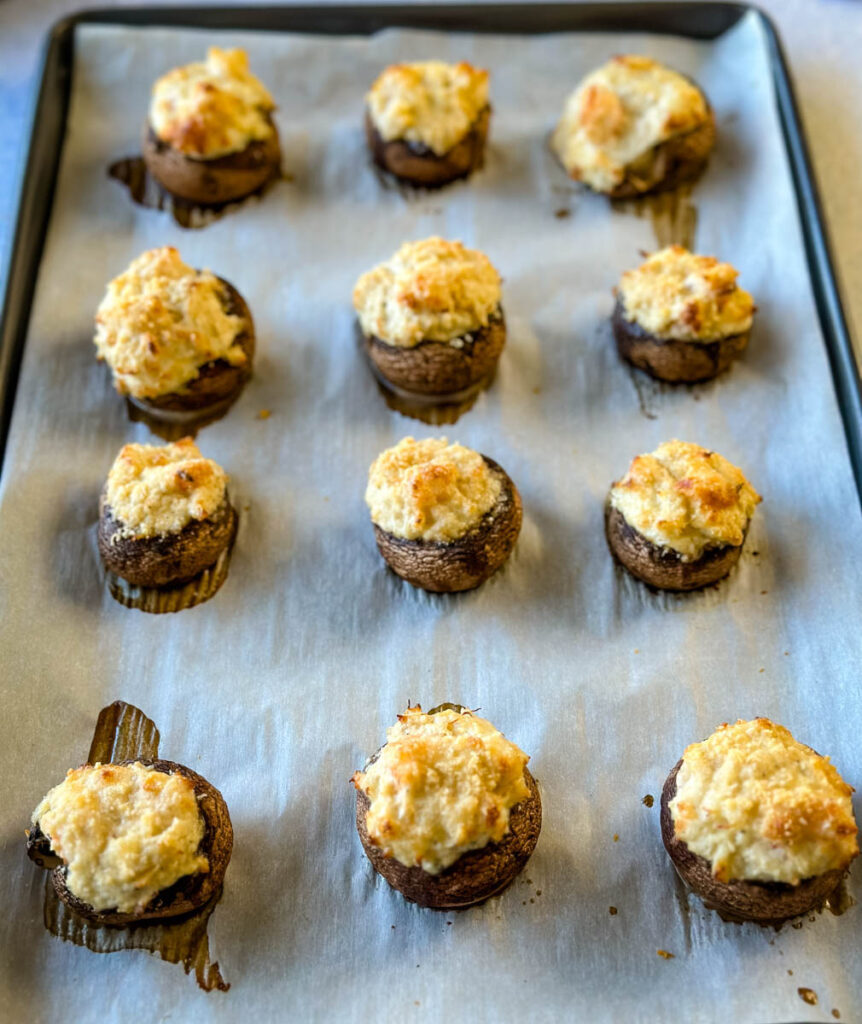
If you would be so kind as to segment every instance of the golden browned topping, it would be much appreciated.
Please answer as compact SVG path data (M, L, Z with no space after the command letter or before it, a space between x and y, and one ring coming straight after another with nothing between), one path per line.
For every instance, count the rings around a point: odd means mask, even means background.
M433 542L451 542L466 534L494 507L501 495L502 485L499 475L492 472L480 454L457 443L449 445L445 438L417 441L407 436L394 447L384 450L371 465L365 499L375 524L395 537Z
M154 896L187 875L209 871L208 859L198 852L205 828L192 782L181 774L168 774L137 762L130 765L94 764L68 771L65 780L50 791L35 810L32 820L50 840L51 848L67 867L66 884L71 893L98 911L116 908L121 913L142 911Z
M465 248L460 242L431 237L427 239L402 245L390 260L363 274L355 284L353 302L364 335L401 347L412 347L423 341L459 342L463 336L486 326L500 308L500 276L483 252Z
M739 273L731 264L720 262L713 257L696 255L679 245L672 245L650 255L641 266L622 275L618 294L625 318L636 323L645 330L661 338L708 343L750 330L755 309L752 296L735 284Z
M267 140L275 131L270 117L275 105L269 93L257 78L249 72L247 53L240 49L224 50L211 46L205 62L194 63L173 70L157 80L153 87L149 116L150 125L157 136L188 157L200 159L209 159L244 150L251 142Z
M585 77L568 99L552 139L552 146L569 175L599 191L610 192L623 181L627 167L658 144L700 127L709 119L708 107L700 90L683 76L647 57L629 55L616 57Z
M228 476L217 463L203 457L192 439L188 437L164 446L128 444L122 448L109 473L105 491L105 501L121 528L111 539L151 537L178 532L192 521L206 519L213 515L225 500Z
M394 65L385 69L374 83L367 97L368 108L373 124L384 141L402 140L423 144L441 157L468 134L482 111L488 104L488 73L465 62L450 64L439 61L429 61Z
M629 525L657 546L674 549L685 561L699 558L707 548L742 545L751 516L761 498L748 482L742 472L717 453L694 444L673 440L662 444L653 452L635 457L624 477L612 485L610 496L611 505L618 510Z
M852 788L844 782L829 760L794 739L788 730L764 718L721 725L707 740L688 746L677 776L677 792L670 804L675 834L690 850L711 862L713 875L723 883L734 879L795 884L834 869L845 869L858 852L857 829L851 805Z
M353 783L370 801L365 823L372 843L407 867L418 866L430 874L438 874L467 852L501 840L508 830L510 811L530 794L523 773L529 757L484 719L464 710L444 709L428 715L418 706L409 708L387 732L387 742L373 762L353 775Z
M245 364L247 358L238 338L248 326L244 319L226 312L227 295L224 284L209 271L198 271L185 264L175 248L169 246L143 252L126 271L111 281L97 312L95 341L98 357L110 365L118 393L144 399L178 392L198 375L200 368L208 362L221 358L234 366Z

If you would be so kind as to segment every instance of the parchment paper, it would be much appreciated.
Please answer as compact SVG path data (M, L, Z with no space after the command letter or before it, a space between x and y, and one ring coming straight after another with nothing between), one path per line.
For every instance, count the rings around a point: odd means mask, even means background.
M68 135L19 388L0 502L3 712L0 728L0 920L7 1019L60 1020L468 1020L782 1021L856 1018L862 1001L859 908L774 932L723 923L679 887L658 836L661 783L685 747L730 718L770 715L834 761L848 782L861 784L859 508L813 304L760 28L748 19L715 44L642 36L574 35L527 39L389 32L365 40L86 27L79 31ZM93 538L99 488L120 445L151 436L131 422L92 353L92 316L107 282L144 248L168 243L235 283L251 305L259 333L255 378L231 413L198 437L204 452L226 466L243 519L227 584L212 602L174 616L147 616L115 604L102 583ZM368 463L402 436L441 433L387 410L355 346L350 291L356 276L407 240L436 232L484 249L503 273L509 339L495 384L447 435L497 458L522 490L526 521L508 567L475 593L449 598L418 593L383 569L362 499ZM575 81L613 52L648 52L698 79L718 113L719 147L694 196L699 212L696 248L733 261L760 305L750 350L728 375L708 387L644 391L645 416L631 374L616 358L607 321L614 282L654 244L650 222L573 191L546 151L547 135ZM204 995L180 969L138 952L99 956L51 938L40 923L44 876L24 857L23 830L39 798L85 755L99 708L118 697L141 706L162 731L161 755L191 765L223 790L237 836L223 900L210 923L211 947L232 990ZM530 754L546 808L541 842L524 875L503 896L467 913L437 914L408 905L371 872L354 832L351 776L409 699L429 706L450 699L478 708ZM104 171L111 160L135 152L153 78L213 44L246 46L254 69L277 97L286 168L294 179L202 231L183 231L164 213L138 208ZM763 495L739 569L721 587L685 597L657 597L615 569L602 538L602 498L633 455L674 436L710 445L743 468ZM490 67L495 112L487 168L467 184L410 199L383 187L367 162L360 126L363 91L387 62L436 55ZM799 1001L799 985L818 993L817 1007Z

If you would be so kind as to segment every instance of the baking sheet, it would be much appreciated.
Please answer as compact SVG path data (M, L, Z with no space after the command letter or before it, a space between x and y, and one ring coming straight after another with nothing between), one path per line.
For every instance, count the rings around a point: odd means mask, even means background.
M9 1016L104 1021L300 1016L305 1019L757 1020L853 1019L862 1004L862 956L854 940L858 909L773 932L725 924L680 890L658 837L658 798L664 777L686 745L727 719L767 714L831 757L851 784L862 779L857 690L860 522L847 453L812 300L759 22L748 17L715 44L629 35L563 35L525 39L391 31L367 39L88 27L79 28L69 129L20 381L0 498L2 693L0 796L3 990ZM202 450L226 466L243 520L227 584L212 602L175 616L149 617L118 606L104 588L93 541L99 488L119 446L150 435L130 422L92 355L91 320L106 283L144 248L168 243L235 283L258 322L256 376L228 417L200 433ZM509 340L494 387L446 434L499 460L520 487L526 513L520 542L507 568L475 593L447 598L418 593L383 570L362 498L369 461L403 436L442 433L387 410L355 346L349 293L356 276L407 240L437 232L483 248L503 273ZM691 390L642 386L615 358L607 324L613 283L654 242L651 223L571 188L546 151L546 137L573 83L612 52L645 51L697 78L717 110L720 144L696 192L698 249L734 261L760 306L751 349L727 378ZM210 923L211 950L232 990L205 995L175 966L137 952L99 956L51 938L40 923L44 878L23 855L22 830L41 795L85 755L99 708L118 697L140 705L160 726L163 755L199 769L225 793L237 835L224 897ZM450 699L479 708L530 754L546 808L542 837L528 868L504 896L463 914L434 914L408 905L372 873L354 833L351 776L409 698L428 706ZM288 182L201 231L183 231L167 215L135 207L104 168L134 150L152 79L213 43L246 46L254 68L277 98ZM739 570L718 589L682 598L654 595L616 571L603 544L601 510L607 487L634 455L673 435L710 445L743 467L763 496ZM365 159L360 93L385 63L434 55L489 66L495 110L487 168L468 184L413 198L383 187ZM818 992L816 1008L799 1001L798 986Z

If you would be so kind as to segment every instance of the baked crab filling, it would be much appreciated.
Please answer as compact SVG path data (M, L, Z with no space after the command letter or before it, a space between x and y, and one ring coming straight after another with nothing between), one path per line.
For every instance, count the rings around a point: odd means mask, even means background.
M249 361L240 341L248 326L244 319L227 311L225 283L208 271L198 271L184 263L175 247L168 246L145 252L132 262L126 271L111 281L96 314L95 344L98 358L105 361L112 371L117 392L138 399L149 399L180 392L197 377L203 365L220 359L232 366L243 366Z
M613 484L609 499L611 507L619 512L628 525L656 546L676 553L682 561L695 561L712 549L742 545L754 510L761 499L740 470L716 452L694 444L674 440L661 444L654 452L635 456L623 478Z
M706 256L697 255L678 245L671 245L652 254L637 268L622 275L617 294L623 317L657 338L698 343L709 343L748 332L751 327L755 309L752 296L737 285L738 272L731 264Z
M433 237L421 241L406 243L390 259L362 275L358 280L353 291L353 303L363 334L400 348L411 348L425 341L460 344L464 336L481 330L500 317L501 285L500 276L484 253L464 247L460 242Z
M212 460L203 457L196 444L188 437L177 442L161 446L142 444L128 444L122 448L109 472L104 494L105 502L118 526L112 538L150 538L178 532L191 523L212 517L225 501L228 476L222 468Z
M367 107L372 124L384 142L403 140L428 149L436 156L442 157L468 134L488 104L488 73L465 62L454 64L434 60L392 65L384 70L373 84L366 98Z
M419 440L408 437L381 453L371 465L365 497L373 521L380 529L405 540L445 543L456 541L476 526L501 498L503 487L501 476L493 472L480 454L457 443L449 444L446 438Z
M851 803L852 788L844 782L830 760L795 740L787 729L764 718L721 725L709 738L686 748L676 781L676 795L669 804L675 837L710 864L713 876L720 882L740 880L794 885L832 870L844 870L858 853L857 830Z
M149 123L156 137L188 158L201 160L214 159L245 150L252 142L268 140L274 133L271 115L275 107L272 97L262 84L250 71L247 53L240 49L225 50L211 46L205 60L174 69L157 80L153 87L149 112Z
M552 136L552 148L568 174L600 192L612 192L628 178L644 178L646 185L655 172L657 148L664 143L693 132L709 123L711 116L707 102L700 89L682 75L647 57L626 55L616 57L586 76L567 100L560 120Z
M103 764L87 765L69 771L64 781L50 791L32 814L32 822L49 840L52 851L64 862L66 887L73 895L97 911L115 909L123 913L141 912L156 895L185 877L209 871L208 859L198 851L206 830L192 781L179 774L169 774L138 762L127 765Z
M427 714L418 706L408 708L387 731L387 743L364 771L356 771L352 782L370 800L365 824L371 842L406 867L419 867L432 876L441 873L466 853L502 839L508 831L511 810L530 795L524 774L529 757L500 733L491 723L469 711L448 708Z

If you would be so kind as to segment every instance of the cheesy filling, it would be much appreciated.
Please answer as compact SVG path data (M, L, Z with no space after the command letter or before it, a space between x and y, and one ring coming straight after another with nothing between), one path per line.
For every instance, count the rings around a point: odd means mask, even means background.
M179 392L195 378L204 364L219 358L236 367L248 362L238 337L249 327L244 318L225 312L226 295L225 285L209 271L198 271L185 264L174 247L163 247L145 252L131 263L126 271L111 281L97 312L95 342L98 358L105 361L112 370L115 386L120 394L145 399Z
M50 840L52 850L66 865L66 884L71 893L98 911L113 909L124 913L141 912L158 892L168 888L183 877L209 871L208 859L197 851L206 830L192 782L180 774L168 774L139 763L128 765L94 764L68 771L65 780L49 792L35 810L32 820Z
M467 711L443 710L425 715L419 706L409 708L387 732L387 741L376 760L353 777L354 784L371 802L365 820L370 841L406 867L417 866L435 876L468 852L501 840L508 831L511 810L530 795L523 773L529 758L486 720Z
M164 446L128 444L122 448L109 473L105 490L105 501L120 528L112 537L112 543L124 538L154 537L178 532L190 523L211 517L225 501L228 476L217 463L203 457L190 437Z
M697 87L680 74L645 56L617 56L585 77L566 102L562 116L552 136L552 147L569 175L598 191L609 192L624 181L628 168L658 145L676 136L690 132L706 123L710 116L705 98Z
M753 510L761 499L740 470L717 453L693 444L673 440L662 444L653 452L635 457L624 477L612 485L610 496L610 505L619 511L628 524L658 547L673 549L685 561L697 559L709 548L742 545Z
M268 140L275 132L270 116L275 107L272 97L259 80L250 73L247 53L240 49L224 50L211 46L205 62L198 62L174 69L156 81L153 87L149 115L149 123L157 137L187 157L206 160L241 151L253 142Z
M755 309L752 296L735 284L739 273L730 263L722 263L712 257L696 255L679 245L672 245L649 256L641 266L622 275L618 291L618 296L625 318L660 338L706 343L750 331Z
M388 533L404 539L447 543L462 537L480 521L497 503L502 493L502 483L499 474L493 473L480 454L457 443L449 445L445 438L416 441L408 436L394 447L384 450L371 465L365 497L373 522Z
M408 348L427 340L459 344L464 336L487 326L499 310L501 297L500 276L483 252L466 248L460 243L432 237L427 239L402 245L390 260L363 274L356 283L353 293L353 302L363 334L368 337L375 337L391 345Z
M374 83L366 98L369 113L373 124L384 141L403 140L424 145L441 157L466 136L488 104L488 73L465 62L450 64L438 60L394 65L385 69Z
M858 853L857 828L851 805L852 788L844 782L830 761L796 740L786 728L761 718L722 726L706 740L687 747L677 778L677 793L669 805L676 835L691 851L711 862L713 875L720 881L743 880L795 884L834 869L843 870Z

